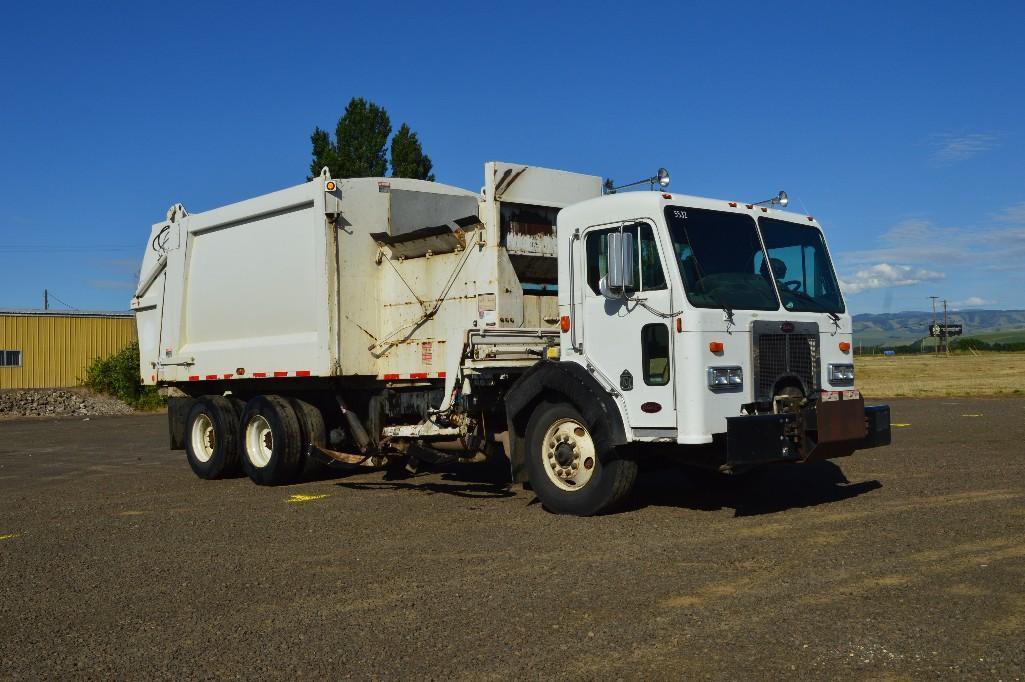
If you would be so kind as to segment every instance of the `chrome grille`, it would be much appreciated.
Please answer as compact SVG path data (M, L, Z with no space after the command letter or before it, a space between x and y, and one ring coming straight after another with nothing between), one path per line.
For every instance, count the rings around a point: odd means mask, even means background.
M773 396L773 390L778 380L786 376L796 376L808 392L819 388L818 374L819 354L817 329L812 333L780 333L778 323L757 323L754 330L753 360L756 396L756 400L770 400ZM763 324L770 325L774 333L756 329ZM802 329L801 332L813 330Z

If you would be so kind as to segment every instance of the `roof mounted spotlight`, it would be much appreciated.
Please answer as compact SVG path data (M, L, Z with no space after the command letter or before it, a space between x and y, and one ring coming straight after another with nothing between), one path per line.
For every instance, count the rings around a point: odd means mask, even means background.
M786 208L789 202L788 196L786 192L781 190L778 195L770 199L755 203L754 205L770 204L770 206L774 205L778 205L782 208Z
M615 186L611 178L606 179L603 188L605 194L614 194L619 190L647 183L650 185L650 189L654 191L656 184L661 188L667 187L670 182L670 178L669 171L665 168L659 168L655 176L624 185L619 186Z

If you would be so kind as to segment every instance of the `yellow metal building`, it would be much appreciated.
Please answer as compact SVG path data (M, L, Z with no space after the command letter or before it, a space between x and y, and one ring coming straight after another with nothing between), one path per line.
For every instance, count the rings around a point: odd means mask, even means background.
M82 384L88 366L93 359L110 355L124 348L136 340L136 331L133 313L127 312L54 311L50 310L0 310L0 389L69 387Z

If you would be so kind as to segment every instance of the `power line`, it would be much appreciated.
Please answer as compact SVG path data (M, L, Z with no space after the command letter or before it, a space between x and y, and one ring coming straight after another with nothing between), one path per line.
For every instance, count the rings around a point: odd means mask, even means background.
M47 294L48 298L55 300L71 310L76 310L78 309L68 304L59 298L47 289Z

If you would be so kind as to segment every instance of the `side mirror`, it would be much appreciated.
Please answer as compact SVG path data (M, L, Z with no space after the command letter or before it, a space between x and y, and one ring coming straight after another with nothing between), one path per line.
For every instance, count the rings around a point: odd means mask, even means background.
M633 234L626 232L613 232L608 235L607 246L607 256L608 272L606 276L607 288L614 298L626 298L626 290L635 287L635 267L636 263Z

